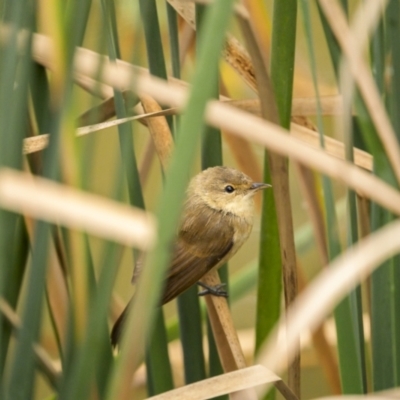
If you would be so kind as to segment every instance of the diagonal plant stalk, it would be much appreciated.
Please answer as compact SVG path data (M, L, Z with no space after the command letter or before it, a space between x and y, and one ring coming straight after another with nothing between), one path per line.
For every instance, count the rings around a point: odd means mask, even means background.
M159 231L158 244L155 251L150 254L143 271L135 298L127 322L127 333L123 339L121 353L121 357L118 361L112 375L107 398L112 398L116 396L124 398L128 396L131 377L133 372L140 362L145 334L151 326L151 318L152 308L156 305L161 287L162 279L169 257L169 244L175 232L175 227L179 217L179 209L184 197L184 190L188 177L185 170L191 163L196 146L196 141L200 136L202 129L206 102L211 94L212 88L211 83L206 85L209 66L218 64L219 51L222 46L223 37L233 2L214 3L206 15L205 28L202 33L198 67L186 113L182 118L175 152L168 171L163 199L158 212L159 220ZM214 41L215 46L206 46L210 39ZM143 314L144 304L148 315ZM152 271L158 271L157 275Z

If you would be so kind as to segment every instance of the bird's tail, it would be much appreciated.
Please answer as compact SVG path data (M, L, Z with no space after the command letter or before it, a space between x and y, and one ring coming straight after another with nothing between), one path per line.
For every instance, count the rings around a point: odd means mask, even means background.
M125 322L129 306L130 306L130 301L123 311L114 324L112 329L111 332L110 336L112 347L114 348L119 344L125 324Z

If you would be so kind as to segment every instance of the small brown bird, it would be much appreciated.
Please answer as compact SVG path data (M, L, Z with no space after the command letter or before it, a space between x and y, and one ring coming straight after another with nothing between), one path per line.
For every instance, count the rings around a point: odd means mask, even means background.
M257 191L272 186L264 183L256 183L244 173L231 168L219 166L206 169L194 177L189 184L180 227L177 237L166 279L161 304L167 303L196 283L203 285L199 281L207 272L222 265L234 255L248 238L252 230L254 210L253 197ZM113 346L118 345L128 305L115 323L111 333L111 341ZM213 291L213 288L208 288L212 294L221 295L227 295L223 292Z

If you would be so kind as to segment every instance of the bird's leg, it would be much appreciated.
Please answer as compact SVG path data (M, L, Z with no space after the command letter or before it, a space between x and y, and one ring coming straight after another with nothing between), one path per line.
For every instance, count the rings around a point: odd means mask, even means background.
M198 293L199 296L202 296L210 294L215 296L228 298L228 294L227 291L222 288L227 285L224 283L219 284L215 286L211 286L207 285L200 281L196 283L203 288L205 289Z

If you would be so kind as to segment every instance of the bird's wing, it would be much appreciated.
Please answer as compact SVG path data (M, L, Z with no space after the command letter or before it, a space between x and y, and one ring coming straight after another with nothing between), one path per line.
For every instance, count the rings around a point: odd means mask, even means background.
M168 302L183 292L194 284L221 261L229 252L233 246L233 237L234 231L232 225L230 224L229 217L207 207L203 207L200 213L197 208L195 215L191 215L191 210L187 211L184 221L178 236L169 270L167 275L164 293L162 300L163 304Z

